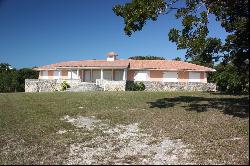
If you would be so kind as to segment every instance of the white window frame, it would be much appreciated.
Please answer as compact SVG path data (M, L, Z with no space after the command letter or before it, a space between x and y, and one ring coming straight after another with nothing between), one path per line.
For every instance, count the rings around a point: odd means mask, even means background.
M46 70L42 70L41 73L41 77L42 75L41 79L48 79L48 71ZM46 73L46 74L45 75L45 73Z
M150 72L146 70L137 70L139 71L135 71L134 80L137 81L149 81ZM146 74L145 78L141 78L139 77L141 73L142 74L143 73Z
M179 79L178 72L176 71L165 71L167 72L163 72L163 82L178 82L179 81L178 77ZM168 77L169 76L171 77Z
M189 72L189 77L188 82L201 82L201 78L200 80L201 76L201 73L199 72Z

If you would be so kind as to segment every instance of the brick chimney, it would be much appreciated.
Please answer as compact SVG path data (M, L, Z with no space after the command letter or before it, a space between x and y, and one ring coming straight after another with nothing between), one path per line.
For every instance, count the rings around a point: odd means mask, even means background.
M114 61L118 58L115 58L119 55L118 54L114 52L110 52L108 53L107 54L107 61Z

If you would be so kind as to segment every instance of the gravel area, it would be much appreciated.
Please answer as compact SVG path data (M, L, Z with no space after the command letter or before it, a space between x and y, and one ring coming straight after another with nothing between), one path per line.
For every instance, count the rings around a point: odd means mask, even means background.
M156 138L151 135L143 130L139 128L139 124L137 123L126 125L117 125L114 127L109 126L108 124L103 121L99 120L94 117L86 117L80 116L76 118L68 116L66 116L60 120L62 120L71 123L78 128L84 128L94 133L97 129L103 131L98 135L88 141L80 143L75 143L70 145L70 150L68 158L64 164L144 164L158 165L175 164L191 164L191 149L186 145L179 139L175 140L172 140L168 138Z

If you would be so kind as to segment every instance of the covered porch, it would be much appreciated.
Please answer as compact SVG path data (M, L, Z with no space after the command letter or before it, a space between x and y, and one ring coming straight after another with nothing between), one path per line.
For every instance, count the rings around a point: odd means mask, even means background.
M67 79L80 79L82 83L83 82L91 82L96 83L96 80L100 80L115 81L123 81L127 80L127 68L123 69L115 68L117 69L103 68L85 68L83 69L68 69L67 75ZM63 72L63 69L61 71ZM63 73L61 75L63 76Z

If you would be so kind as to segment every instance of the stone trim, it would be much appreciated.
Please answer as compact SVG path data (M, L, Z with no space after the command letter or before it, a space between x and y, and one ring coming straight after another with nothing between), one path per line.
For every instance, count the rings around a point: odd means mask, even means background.
M125 91L126 87L127 82L128 83L135 82L133 81L117 81L101 80L97 79L96 85L97 87L81 82L81 80L79 79L72 79L74 80L68 79L48 80L42 79L26 79L25 82L25 92L47 92L60 91L61 88L60 84L64 81L65 81L70 85L70 89L73 91L77 91L78 88L81 91L100 90L101 87L104 91ZM192 82L171 82L153 81L134 81L136 82L143 82L145 86L145 91L216 91L216 84L212 83ZM99 85L100 88L98 88Z
M135 81L138 82L143 82L145 86L145 91L216 91L216 85L215 83L211 83L193 82L171 82L153 81Z

